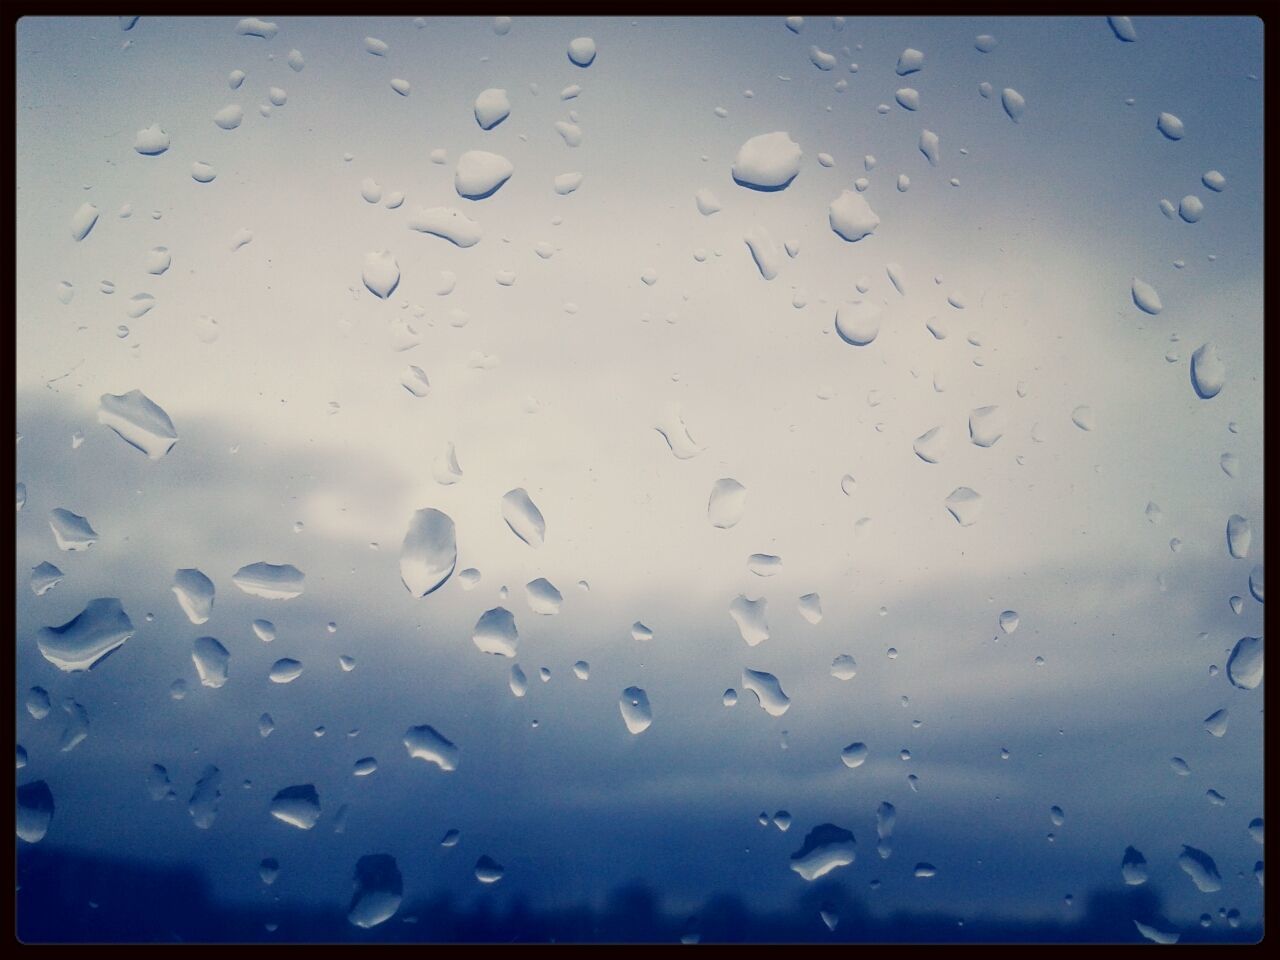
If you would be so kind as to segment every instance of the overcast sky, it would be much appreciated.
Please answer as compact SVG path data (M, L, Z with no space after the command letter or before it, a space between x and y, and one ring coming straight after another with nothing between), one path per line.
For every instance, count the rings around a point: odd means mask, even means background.
M222 898L347 903L355 861L369 852L395 855L410 899L449 886L467 896L578 903L634 878L692 910L714 892L735 891L762 908L794 899L807 883L787 867L811 827L830 821L856 834L857 862L833 872L878 911L912 907L1069 919L1063 896L1118 885L1125 846L1143 851L1174 928L1226 906L1257 922L1263 905L1248 822L1262 815L1262 691L1233 688L1222 669L1237 639L1263 634L1248 575L1262 560L1262 23L1249 19L1134 19L1138 41L1122 43L1102 19L819 19L790 32L782 20L521 20L499 35L488 20L280 19L273 39L237 34L235 19L25 19L18 24L17 478L28 494L16 517L18 738L30 757L18 783L47 780L57 808L44 844L202 867ZM125 646L88 674L63 674L36 649L38 629L67 622L95 597L118 597L137 629ZM462 568L482 573L416 600L400 582L399 548L413 512L427 506L453 517ZM169 413L180 439L154 462L97 422L98 397L138 389ZM729 171L745 140L785 130L804 152L794 182L775 193L739 187ZM512 696L508 660L479 652L469 638L480 613L501 603L515 614L528 695ZM270 602L238 591L231 574L252 562L293 563L307 575L301 598ZM506 156L515 173L491 198L471 202L453 189L458 156L474 149ZM831 231L827 205L861 178L880 225L853 244ZM466 249L408 228L419 208L454 207L480 224L481 242ZM176 568L199 567L218 590L209 623L189 623L169 589ZM267 815L277 789L308 782L320 791L321 821L302 832ZM460 748L453 773L409 757L400 741L407 727L430 723ZM525 487L547 521L541 548L521 543L502 520L502 494ZM775 719L748 693L724 707L744 667L775 673L793 704ZM835 309L860 299L883 309L876 341L853 347L834 332ZM100 537L88 552L60 552L47 522L58 506L86 516ZM190 654L196 637L216 636L232 654L225 687L201 687ZM195 828L186 803L207 764L223 770L220 812L208 831ZM768 599L769 640L748 648L727 610L737 594ZM748 489L743 519L728 530L707 522L712 484L730 476ZM1191 387L1189 357L1208 341L1227 367L1222 393L1202 401ZM799 247L766 281L743 240L758 227ZM398 262L400 285L383 301L361 282L366 253L387 250ZM1216 859L1223 890L1201 894L1176 863L1184 843ZM617 700L633 684L648 691L653 725L629 735ZM995 404L1007 425L990 448L968 442L969 412ZM657 432L675 404L699 453L679 460ZM511 115L489 132L475 123L476 95L505 88ZM543 576L564 594L558 616L533 613L523 585ZM67 696L88 710L89 738L59 753ZM958 486L982 495L978 521L960 527L943 503ZM912 441L937 425L951 438L936 465L916 457ZM153 762L168 767L178 801L152 802L144 780ZM875 808L898 807L889 860L876 856ZM27 580L41 560L59 565L66 580L37 598ZM1229 515L1251 519L1249 556L1227 554ZM139 155L134 140L155 123L171 138L162 155ZM20 704L37 683L53 696L53 713L37 721ZM471 870L482 853L507 867L500 883L481 888ZM452 442L462 479L441 486L433 466ZM595 38L597 58L581 69L565 53L576 36ZM1134 306L1135 275L1159 291L1158 316ZM1161 214L1188 194L1204 202L1198 223ZM431 393L415 398L399 382L410 363L426 372ZM68 224L85 201L101 216L79 243ZM406 198L397 209L361 197L364 179ZM305 664L291 685L266 678L281 656ZM871 749L864 766L846 769L840 749L859 740ZM752 553L781 556L777 576L749 572ZM796 600L818 592L824 619L807 623ZM1026 99L1017 124L1000 106L1006 86ZM163 245L173 260L164 275L148 274L149 252ZM795 820L786 834L755 819L785 808ZM918 73L894 72L906 47L925 53ZM269 892L256 875L268 855L283 867ZM1225 706L1231 723L1220 740L1202 722ZM837 654L857 659L853 680L830 676ZM212 120L229 103L245 110L237 130ZM918 148L924 129L940 138L937 167ZM1162 111L1185 125L1176 142L1156 129ZM571 148L554 126L575 117L583 140ZM723 208L703 217L693 195L705 187ZM576 193L557 195L556 175L582 172ZM256 617L279 628L269 645L249 629ZM137 293L156 298L144 317L127 315ZM902 87L918 90L917 112L894 99ZM996 624L1006 608L1020 615L1012 636ZM812 46L836 58L829 72L811 62ZM366 755L380 764L370 777L351 776Z

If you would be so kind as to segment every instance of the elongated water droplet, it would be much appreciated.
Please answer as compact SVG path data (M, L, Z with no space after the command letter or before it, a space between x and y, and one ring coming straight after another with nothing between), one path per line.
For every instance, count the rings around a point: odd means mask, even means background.
M1235 559L1242 559L1247 557L1250 549L1252 536L1252 528L1249 520L1239 515L1233 514L1228 520L1226 530L1227 543L1229 555Z
M1242 637L1235 645L1231 653L1226 666L1228 677L1233 686L1243 689L1255 689L1263 680L1263 637Z
M1264 569L1262 564L1258 564L1251 571L1249 579L1249 586L1251 595L1260 603L1264 603Z
M631 734L638 735L648 729L652 722L652 712L646 692L639 687L631 686L624 689L619 701L619 708L626 727Z
M215 588L213 582L198 569L187 568L176 570L172 588L180 606L192 624L203 624L210 618L215 596Z
M920 151L932 166L936 167L939 161L940 141L938 135L932 131L926 129L921 132L918 146Z
M55 807L52 793L46 781L40 780L18 786L16 793L16 836L27 843L39 843L45 836L51 823Z
M37 635L37 644L44 658L65 672L86 671L95 667L124 644L133 634L133 624L117 598L101 598L90 601L76 617L61 626L42 628Z
M729 605L729 614L737 625L743 640L750 646L756 646L769 638L769 630L766 620L767 600L763 598L756 600L750 600L744 595L739 594Z
M206 687L219 688L226 683L228 676L230 653L215 637L199 637L193 643L192 656L201 684Z
M782 253L774 239L767 229L759 225L753 225L744 235L744 240L757 268L764 279L771 280L776 277L782 261Z
M456 209L445 207L420 208L409 222L409 229L445 239L459 247L466 248L473 246L479 242L482 236L481 226Z
M1143 311L1152 315L1159 314L1163 308L1159 295L1151 285L1134 276L1131 285L1131 293L1134 304Z
M277 565L265 562L257 562L240 568L232 577L233 583L244 593L264 599L275 600L286 600L296 598L305 591L305 574L291 564Z
M1181 139L1185 134L1184 123L1176 116L1167 112L1161 112L1157 119L1157 128L1162 135L1170 140L1176 141Z
M813 881L840 867L854 863L856 856L856 839L850 831L830 823L825 823L815 827L808 832L800 849L790 856L790 868L807 881Z
M1225 384L1226 367L1217 354L1216 346L1211 343L1206 343L1192 353L1190 364L1191 382L1198 397L1202 399L1210 399L1217 396Z
M665 440L673 455L680 460L690 459L704 450L692 437L682 418L679 406L675 404L668 404L664 409L663 418L655 427Z
M740 686L754 694L761 708L774 717L785 714L791 703L790 699L784 692L778 680L773 674L744 668Z
M269 673L269 678L271 682L279 684L286 684L291 682L301 675L303 671L303 664L295 659L283 658L276 661L271 667Z
M386 854L369 854L361 857L357 862L354 875L355 890L347 914L348 921L355 926L367 929L377 926L392 917L400 907L403 893L403 879L393 856Z
M1213 893L1222 889L1222 881L1214 860L1205 852L1193 847L1184 845L1178 859L1178 864L1202 893Z
M1002 92L1002 105L1006 113L1016 124L1025 112L1026 103L1022 95L1012 88L1005 88Z
M405 732L403 742L411 758L418 758L437 765L440 769L446 772L456 770L459 757L459 748L429 725L414 726Z
M145 454L152 460L159 460L177 443L178 437L172 421L164 410L137 389L123 395L103 394L100 399L98 422L107 426L128 443Z
M524 488L517 488L507 492L502 499L501 510L503 518L511 530L519 539L533 547L540 547L544 541L546 524L543 515L533 502Z
M74 213L70 222L70 231L74 240L81 241L85 239L92 230L99 217L99 209L93 203L85 202Z
M749 556L747 562L748 570L757 576L766 577L773 576L781 571L782 562L779 556L757 553Z
M210 765L205 767L200 778L197 782L188 804L188 811L196 827L200 829L210 829L217 815L218 807L222 794L220 789L221 771L215 766Z
M811 624L819 624L823 618L820 596L816 593L809 593L800 597L797 606L799 612L804 619Z
M723 529L731 528L740 521L745 511L746 499L746 487L733 478L722 478L713 485L708 504L707 513L709 522L715 527Z
M1206 731L1216 738L1220 738L1226 735L1229 722L1229 715L1227 710L1224 708L1214 712L1204 720L1204 724Z

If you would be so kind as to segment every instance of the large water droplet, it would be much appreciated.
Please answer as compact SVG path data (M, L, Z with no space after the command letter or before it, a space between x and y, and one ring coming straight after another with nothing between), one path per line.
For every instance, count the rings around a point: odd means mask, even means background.
M296 598L304 592L305 584L305 574L291 564L277 565L265 562L257 562L240 568L232 577L233 583L246 594L268 600L286 600Z
M1264 662L1263 653L1263 637L1242 637L1235 645L1228 660L1226 669L1229 680L1235 686L1242 689L1254 689L1262 682Z
M504 607L499 606L485 611L478 620L473 630L472 639L478 649L483 652L511 658L515 656L518 643L518 636L514 616Z
M117 598L100 598L90 601L76 617L61 626L42 628L37 635L37 644L44 658L65 672L90 670L123 645L133 634L133 624Z
M545 615L553 615L558 614L563 598L561 593L554 585L544 578L538 578L526 584L526 595L529 606L534 613Z
M501 509L503 518L514 534L522 541L536 548L543 544L545 533L545 519L524 488L517 488L507 492L502 498Z
M652 712L646 692L639 687L631 686L624 689L619 701L619 708L626 727L631 734L637 735L648 729L652 722Z
M210 829L217 815L219 802L222 796L220 789L221 771L215 766L210 765L205 767L200 778L197 782L188 804L188 811L198 829Z
M1225 384L1226 367L1217 354L1216 345L1207 342L1193 352L1190 362L1191 381L1197 396L1203 399L1210 399L1217 396Z
M277 792L271 802L269 810L272 817L284 823L302 830L311 830L320 819L321 811L320 798L314 785L306 784L287 787Z
M442 586L454 572L457 559L456 531L454 522L448 515L432 508L425 508L414 512L401 547L400 566L402 581L411 594L417 597L424 597Z
M1006 113L1016 124L1025 112L1026 103L1022 95L1012 88L1005 88L1002 92L1002 104Z
M1138 308L1147 313L1153 315L1159 314L1163 308L1160 298L1156 290L1149 284L1134 276L1131 283L1131 293L1133 301Z
M960 526L969 526L975 523L981 514L983 503L981 495L967 487L957 487L944 501L945 506Z
M769 638L769 631L766 619L767 600L763 598L756 600L750 600L744 595L739 594L729 605L729 614L737 625L743 640L750 646L756 646Z
M403 892L403 879L393 856L386 854L369 854L361 857L356 864L354 880L355 890L346 916L351 924L366 929L377 926L393 916L401 904Z
M1239 515L1233 514L1228 520L1226 530L1227 544L1230 557L1237 559L1242 559L1247 557L1251 546L1252 528L1249 520Z
M786 132L777 131L752 137L741 146L731 169L733 178L738 184L755 190L768 191L782 190L789 185L799 172L802 156L801 149Z
M861 193L845 189L829 206L828 215L830 227L837 235L847 241L854 242L860 240L874 232L881 222L878 216Z
M1222 882L1214 860L1205 852L1193 847L1184 845L1178 859L1178 865L1188 875L1199 890L1204 893L1218 892L1222 887Z
M736 480L731 478L722 478L713 485L708 504L707 513L709 522L715 527L723 529L731 528L740 521L745 511L746 497L746 487Z
M988 448L994 445L1002 436L1007 426L1007 418L1003 409L997 406L984 406L971 411L969 422L969 430L971 442L978 447Z
M456 770L459 757L459 748L429 725L414 726L405 732L403 743L411 758L418 758L435 764L444 772Z
M841 752L841 759L846 766L852 769L861 766L866 760L869 754L869 750L866 744L861 742L855 742L845 747Z
M806 836L801 848L790 856L790 868L808 881L813 881L842 866L853 864L856 856L856 841L854 835L849 831L830 823L824 823L813 828Z
M510 178L514 171L514 166L509 160L495 153L475 150L464 152L459 158L455 172L454 185L459 195L470 200L479 200L491 196Z
M790 699L784 692L774 674L743 668L740 687L753 693L762 709L774 717L785 714L791 703Z
M880 330L882 307L864 300L850 304L841 304L837 309L835 317L835 329L842 340L850 345L864 346L874 341Z
M475 118L480 127L485 130L490 130L508 117L511 111L511 105L505 89L495 88L490 88L481 92L476 98L474 105L474 112Z
M172 421L164 410L137 389L123 395L103 394L100 399L98 422L107 426L128 443L145 454L152 460L158 460L168 453L179 439Z
M172 587L180 606L192 624L201 625L209 620L215 596L215 587L212 581L198 569L184 568L176 571Z
M228 676L230 653L215 637L198 637L193 643L192 656L201 684L211 688L219 688L226 683Z
M400 269L394 256L387 250L368 252L365 256L362 277L365 287L381 299L387 299L397 287L400 280Z
M571 62L577 66L585 68L591 65L596 55L596 45L594 39L587 37L577 37L570 42L567 53Z
M162 129L158 123L154 123L150 126L137 131L134 148L137 153L146 156L157 156L167 151L171 142L170 136Z
M304 668L302 663L296 659L282 658L272 664L268 675L271 682L279 684L287 684L298 678L302 673Z
M96 542L98 536L85 517L73 513L63 508L56 508L50 511L49 521L57 546L63 551L85 551Z
M27 843L36 843L42 840L48 831L54 812L54 803L52 793L46 781L40 780L18 786L16 793L16 836Z

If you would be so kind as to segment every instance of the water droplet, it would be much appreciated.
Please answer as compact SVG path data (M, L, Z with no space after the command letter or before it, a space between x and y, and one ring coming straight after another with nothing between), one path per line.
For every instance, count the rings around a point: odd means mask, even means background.
M523 488L517 488L507 492L502 499L501 510L503 518L511 530L519 539L535 548L540 547L544 541L546 524L542 514Z
M100 598L90 601L76 617L61 626L42 628L37 634L37 644L44 658L65 672L86 671L95 667L124 644L133 634L133 624L116 598Z
M511 111L511 105L505 89L495 88L490 88L481 92L476 98L474 104L474 112L476 121L482 129L489 130L496 126L508 117Z
M54 812L54 802L52 793L46 781L40 780L18 786L16 793L16 836L28 843L36 843L42 840L48 831Z
M347 918L351 924L366 929L377 926L393 916L401 904L403 892L403 879L394 858L387 854L369 854L361 857L356 864L354 878L355 891L348 910Z
M452 771L456 769L459 757L459 748L429 725L412 727L404 734L403 743L411 758L418 758L437 765L443 771Z
M70 231L74 240L81 241L91 232L99 217L99 209L93 203L85 202L75 212L70 221Z
M365 254L362 276L365 287L380 299L386 299L394 292L400 280L400 269L394 256L387 249Z
M103 394L100 399L98 414L98 422L107 426L130 445L144 453L152 460L158 460L168 453L178 439L172 420L164 410L137 389L122 395Z
M559 590L545 578L538 578L526 584L526 596L531 610L535 613L543 615L553 615L558 614L563 597Z
M480 225L454 208L443 207L420 208L409 222L409 229L419 232L443 238L462 248L468 248L479 242L482 236Z
M799 612L804 619L811 624L819 624L823 618L820 596L816 592L803 595L799 598L797 606Z
M192 624L198 625L207 622L210 617L215 595L214 583L198 569L186 568L176 571L172 588L180 606Z
M1133 301L1138 308L1147 313L1153 315L1159 314L1163 308L1159 295L1152 286L1139 278L1133 277L1131 284L1131 293Z
M918 110L920 103L918 91L913 88L907 87L898 89L895 93L895 100L905 109L913 112Z
M257 562L242 567L233 575L232 582L243 592L252 596L272 600L286 600L296 598L305 591L305 574L291 564L278 565L265 562Z
M684 460L690 459L704 450L692 437L682 418L679 406L675 404L666 404L661 421L654 427L663 437L672 453L677 459Z
M315 787L309 784L286 787L277 792L271 801L269 811L271 816L284 823L302 830L311 830L320 818L321 812L320 798Z
M866 744L861 742L855 742L845 747L841 752L841 759L846 766L851 769L861 766L866 760L869 754L869 750Z
M626 727L631 734L637 735L648 729L652 722L652 712L646 692L639 687L631 686L624 689L619 701L619 708Z
M1007 426L1007 418L1003 409L997 406L984 406L971 411L969 422L969 432L971 441L974 445L984 448L988 448L994 445L1002 436Z
M198 829L210 829L217 815L219 802L222 796L220 789L221 771L215 766L210 765L205 767L200 778L197 782L188 804L188 811Z
M846 241L855 242L873 233L880 223L880 219L860 192L844 190L829 206L828 217L831 230Z
M785 714L791 703L790 699L784 692L774 674L743 668L740 687L754 694L760 706L770 715L776 717Z
M64 579L64 574L59 568L45 560L32 569L29 584L32 591L36 596L43 596Z
M833 659L830 671L831 675L836 678L842 680L848 680L856 677L856 664L855 660L851 655L845 654L841 654Z
M244 115L243 108L237 104L228 104L215 113L213 119L215 124L220 128L228 131L236 129L241 125Z
M772 555L756 553L749 556L747 563L748 570L757 576L766 577L774 576L781 571L782 562L780 557Z
M1228 677L1233 686L1243 689L1255 689L1263 680L1263 637L1242 637L1235 645L1231 653L1226 666Z
M1178 859L1178 864L1202 893L1212 893L1221 890L1222 882L1214 860L1204 851L1184 845Z
M960 526L969 526L975 523L981 514L983 502L981 495L967 487L957 487L944 501L945 506Z
M1247 557L1251 546L1252 530L1250 522L1245 518L1239 515L1233 514L1228 520L1226 529L1227 543L1229 554L1233 559L1242 559Z
M515 657L518 640L518 636L514 616L506 609L500 606L485 611L478 620L473 630L472 639L478 649L483 652L511 658Z
M411 594L417 597L424 597L442 586L454 571L457 559L456 535L454 521L447 515L432 508L425 508L414 512L401 547L400 568L402 581Z
M1086 431L1091 431L1095 429L1096 423L1095 417L1091 407L1085 405L1081 405L1074 408L1071 414L1072 422L1080 429Z
M579 37L571 40L567 51L569 60L578 67L586 68L592 64L596 55L596 45L594 39L587 37Z
M800 849L790 856L790 868L808 881L813 881L840 867L854 863L856 855L856 839L850 831L830 823L822 823L809 831Z
M1204 720L1204 724L1206 731L1216 738L1220 738L1226 735L1229 721L1229 715L1227 710L1224 708L1214 712Z
M755 646L770 638L766 619L767 600L763 598L756 600L750 600L744 595L739 594L729 605L729 614L737 625L743 640L750 646Z
M219 688L225 684L228 678L230 653L215 637L199 637L193 642L192 656L201 684L206 687Z
M485 151L474 150L465 152L459 158L455 172L454 185L459 195L470 200L480 200L493 195L514 174L514 166L509 160L497 154Z
M880 330L882 308L865 300L850 304L841 304L837 309L835 317L835 330L844 342L852 345L863 346L870 344L875 340Z
M786 132L777 131L749 138L740 148L731 169L732 176L739 185L760 191L772 191L785 189L799 173L802 154L800 147Z
M842 478L840 483L842 492L847 496L852 496L856 487L856 480L850 475L846 474Z
M260 736L265 739L275 730L275 724L273 719L269 713L264 713L259 717L258 729Z
M269 678L273 683L286 684L296 679L303 671L303 664L295 659L283 658L276 661L269 670Z
M152 125L137 132L134 147L136 152L145 156L154 156L162 154L168 150L171 141L169 135L158 124L154 123Z
M932 166L937 167L939 160L939 156L940 142L937 134L926 129L922 131L919 141L919 150L925 157Z
M1176 141L1181 139L1185 133L1184 124L1179 118L1172 114L1163 111L1157 118L1157 128L1162 135L1170 140Z
M931 864L922 862L916 864L912 875L917 878L930 878L936 875L938 869Z
M1203 399L1210 399L1218 395L1225 383L1226 368L1223 362L1219 359L1215 344L1205 343L1192 354L1190 365L1191 381L1197 396Z

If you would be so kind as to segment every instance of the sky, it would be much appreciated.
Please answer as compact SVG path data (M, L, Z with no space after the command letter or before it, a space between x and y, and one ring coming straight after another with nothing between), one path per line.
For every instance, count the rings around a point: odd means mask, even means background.
M221 899L348 906L356 860L373 852L396 857L409 901L438 891L551 906L594 901L635 878L689 910L724 891L766 910L805 891L788 862L812 827L831 822L855 833L857 860L830 873L882 913L906 906L1061 921L1090 890L1118 885L1125 847L1142 850L1172 930L1226 907L1260 923L1262 853L1246 826L1262 813L1262 692L1230 685L1225 660L1238 639L1264 633L1248 577L1262 562L1262 23L1248 18L1134 18L1137 42L1121 42L1103 18L806 18L797 34L780 19L522 19L500 34L490 19L278 18L272 39L238 34L236 18L142 18L128 31L111 18L24 18L17 29L17 479L27 490L16 525L18 784L46 780L56 802L45 846L198 867ZM121 649L87 673L61 673L35 641L100 597L118 597L136 629ZM399 550L413 512L429 506L456 522L458 566L482 573L415 599L399 580ZM154 462L97 421L99 397L135 389L166 410L180 439ZM764 193L735 184L730 168L747 139L777 130L801 146L799 173L785 189ZM512 696L509 659L479 652L469 637L482 612L502 604L515 615L528 694ZM303 596L276 602L241 593L231 575L253 562L292 563L307 575ZM488 199L460 198L452 176L466 150L498 152L515 171ZM467 249L408 228L417 210L451 206L480 223L481 241ZM848 243L828 225L828 205L847 189L861 194L881 220L870 236ZM211 619L191 624L169 590L178 568L200 568L217 586ZM502 495L524 487L546 519L545 543L531 548L502 521ZM308 832L269 817L276 790L314 783L323 813ZM863 300L882 309L880 334L867 346L845 344L833 327L837 308ZM409 757L400 738L428 723L459 746L455 772ZM58 506L87 517L100 537L85 553L58 550L47 517ZM202 687L190 654L199 636L216 636L232 655L225 686ZM747 487L743 519L727 530L707 522L708 495L721 477ZM736 595L766 599L770 639L748 647L727 611ZM1202 343L1217 345L1226 385L1207 401L1193 391L1188 359ZM792 706L773 718L740 686L744 667L776 674ZM209 764L224 773L217 819L199 830L186 806ZM766 281L742 240L755 227L797 248ZM1215 858L1223 889L1202 894L1176 863L1184 843ZM392 254L401 280L385 301L361 281L367 253ZM631 685L648 691L653 726L630 735L617 702ZM994 446L969 443L969 412L994 404L1007 424ZM488 132L475 123L476 95L505 88L511 115ZM544 576L564 594L557 616L532 612L523 585ZM88 711L90 736L61 753L65 697ZM982 495L978 521L961 527L943 505L958 486ZM898 809L890 858L877 856L875 810L885 800ZM655 428L682 416L696 454L680 460ZM1230 557L1224 529L1233 513L1252 521L1248 557ZM912 441L938 425L949 439L937 464L916 457ZM29 570L47 560L67 575L43 597L28 588ZM177 799L151 801L144 778L154 763L167 767ZM1130 293L1135 276L1157 288L1164 309L1142 313ZM84 201L101 210L92 232L76 242L68 223ZM39 721L22 707L31 685L48 689L55 709ZM1190 194L1204 202L1198 223L1160 212ZM499 883L481 886L472 873L481 854L506 867ZM566 54L574 37L593 37L598 54L584 69ZM452 442L462 476L440 485L434 465ZM171 140L157 157L133 149L153 123ZM305 665L287 686L266 677L282 656ZM395 209L362 197L364 180L405 198ZM424 398L400 384L411 363L430 379ZM782 557L774 577L750 572L753 553ZM1026 99L1016 124L1000 106L1005 87ZM820 594L822 621L801 618L798 597ZM925 53L918 73L894 72L905 48ZM840 750L866 742L868 762L849 770ZM245 110L237 130L212 122L229 103ZM1227 735L1209 736L1203 718L1226 707ZM923 129L939 136L937 167L918 149ZM1156 129L1162 111L1184 122L1176 142ZM785 833L755 819L782 809L793 817ZM858 662L850 681L829 673L841 653ZM262 857L282 863L271 888L257 878ZM558 196L554 177L582 172L578 190ZM723 208L704 217L693 199L704 188ZM157 246L173 258L162 276L146 270ZM579 124L580 146L562 140L556 121ZM257 617L278 627L270 644L249 629ZM156 299L143 317L127 315L137 293ZM904 86L919 91L916 112L894 99ZM836 57L829 72L811 62L811 47ZM354 761L370 755L377 772L354 778Z

